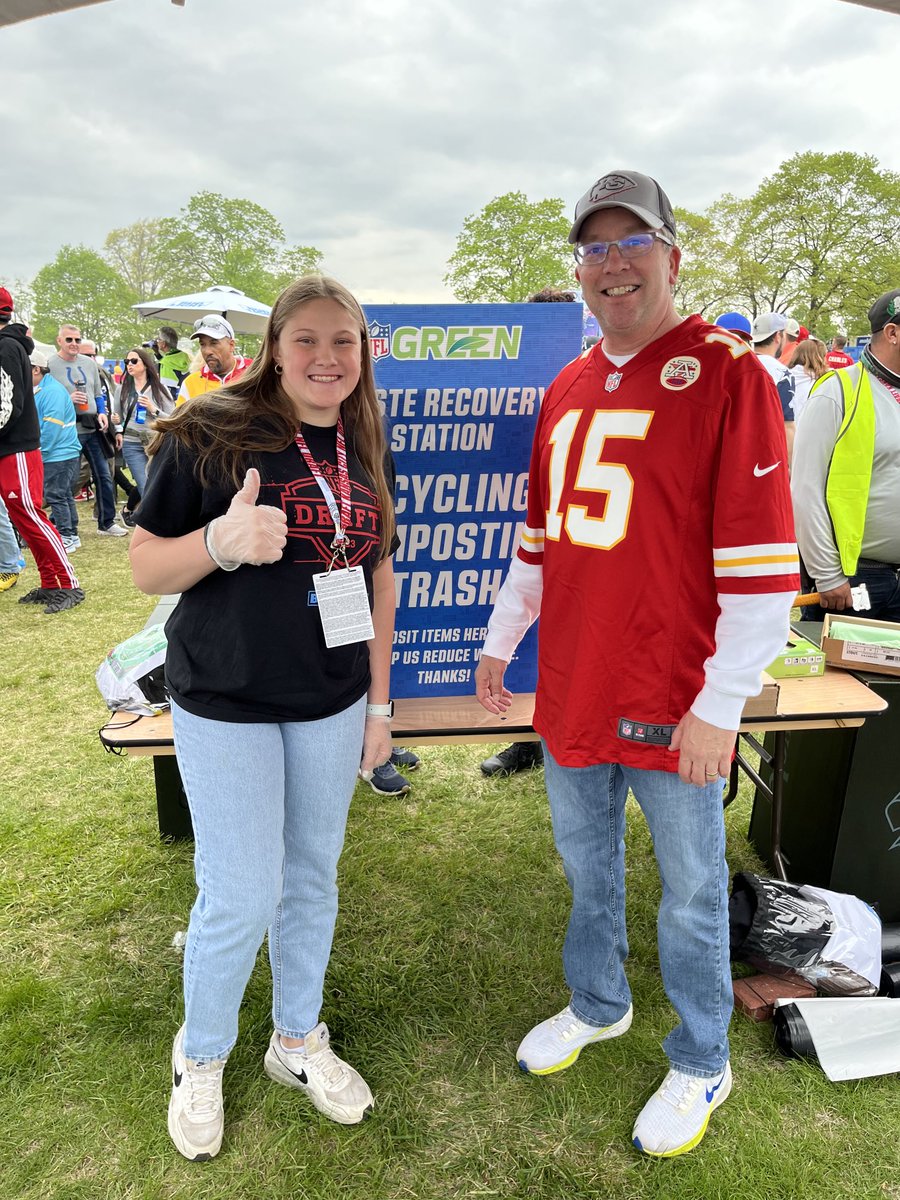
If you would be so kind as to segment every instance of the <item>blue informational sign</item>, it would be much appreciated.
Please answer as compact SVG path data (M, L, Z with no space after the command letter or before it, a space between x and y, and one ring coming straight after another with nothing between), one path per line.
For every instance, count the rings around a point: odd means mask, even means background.
M391 683L393 697L472 695L474 671L492 607L514 553L525 517L530 450L542 395L560 369L581 352L582 305L565 303L462 305L365 305L378 391L386 415L391 448L397 467L396 509L400 544L394 558L397 604ZM505 676L513 692L533 691L536 683L536 632L533 627L522 643Z

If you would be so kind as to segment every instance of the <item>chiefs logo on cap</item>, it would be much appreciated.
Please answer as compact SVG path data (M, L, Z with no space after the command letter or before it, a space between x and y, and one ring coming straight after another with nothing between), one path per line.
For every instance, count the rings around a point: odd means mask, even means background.
M633 188L637 186L636 181L626 176L619 174L610 174L597 181L590 193L590 202L596 202L610 195L614 195Z

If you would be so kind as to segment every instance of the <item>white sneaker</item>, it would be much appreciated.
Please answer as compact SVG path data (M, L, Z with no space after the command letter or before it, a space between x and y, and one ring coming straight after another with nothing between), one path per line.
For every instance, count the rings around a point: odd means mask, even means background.
M114 523L105 529L98 529L98 534L102 536L123 537L128 537L128 530Z
M221 1146L224 1127L224 1108L222 1094L222 1076L226 1060L215 1060L203 1066L185 1058L183 1051L184 1025L175 1036L172 1053L172 1067L173 1085L168 1111L168 1131L176 1147L183 1156L194 1161L207 1161L217 1154Z
M658 1157L673 1157L689 1151L698 1145L706 1131L711 1113L728 1097L732 1088L732 1071L729 1063L719 1075L708 1078L693 1076L673 1069L668 1072L662 1084L646 1104L637 1119L632 1134L633 1144L644 1153Z
M81 542L79 537L77 535L69 537L62 537L63 544L67 554L71 554L81 548Z
M632 1024L633 1010L631 1005L619 1021L607 1027L597 1027L581 1021L568 1005L564 1010L533 1028L522 1041L517 1050L517 1059L520 1067L529 1073L543 1075L563 1070L575 1062L584 1046L594 1042L612 1039L626 1033Z
M264 1062L265 1071L273 1080L304 1092L320 1112L338 1123L347 1125L359 1123L373 1110L374 1099L368 1086L359 1074L332 1051L329 1044L329 1033L324 1022L305 1035L303 1050L290 1052L282 1046L278 1032L273 1032Z

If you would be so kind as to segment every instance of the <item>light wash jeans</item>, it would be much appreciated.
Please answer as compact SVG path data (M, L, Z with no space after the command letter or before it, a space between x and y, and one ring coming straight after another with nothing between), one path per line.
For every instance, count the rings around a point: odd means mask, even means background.
M241 724L199 718L172 704L175 747L194 826L197 897L191 913L184 956L185 1056L200 1062L226 1057L237 1039L239 1006L267 929L273 984L273 1018L276 1029L285 1036L301 1038L318 1023L338 904L337 865L343 846L346 819L362 755L366 697L333 717L306 722Z
M544 744L545 774L556 843L572 893L572 908L563 950L564 973L572 993L571 1007L583 1021L598 1026L610 1025L623 1017L632 999L624 968L628 952L625 916L624 844L626 795L630 786L650 828L663 888L658 920L658 951L663 984L681 1022L668 1035L662 1045L673 1067L692 1075L712 1076L721 1072L730 1057L727 1032L733 1006L730 967L727 882L721 779L702 787L682 783L677 774L604 764L583 768L565 768L555 761Z
M139 491L143 494L146 489L146 479L148 460L144 446L141 442L124 438L122 444L122 454L125 462Z
M0 498L0 574L20 574L20 564L21 552L9 516L2 498Z

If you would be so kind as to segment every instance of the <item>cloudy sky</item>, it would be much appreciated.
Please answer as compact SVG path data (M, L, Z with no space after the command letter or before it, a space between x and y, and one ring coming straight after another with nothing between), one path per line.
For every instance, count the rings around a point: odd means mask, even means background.
M498 0L191 0L181 9L165 0L115 0L0 29L0 52L6 101L0 155L4 196L0 226L0 282L30 278L68 242L100 248L108 231L139 219L172 215L201 188L254 200L276 214L291 242L315 245L325 253L325 267L370 302L450 299L441 281L464 219L499 194L520 189L531 199L562 196L568 210L600 174L628 166L657 176L674 203L700 210L726 190L745 196L795 151L851 149L876 155L882 166L900 172L897 95L900 60L900 18L833 0Z

